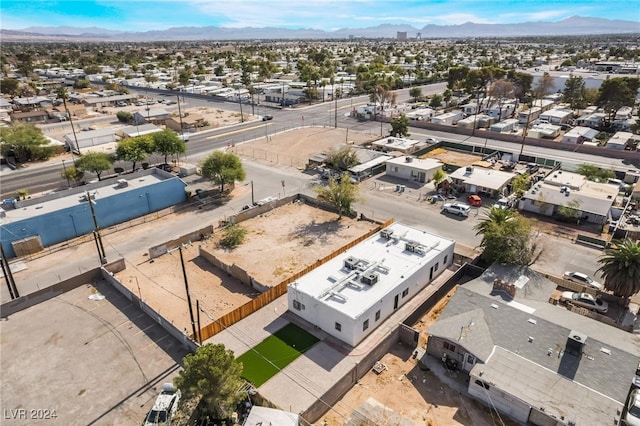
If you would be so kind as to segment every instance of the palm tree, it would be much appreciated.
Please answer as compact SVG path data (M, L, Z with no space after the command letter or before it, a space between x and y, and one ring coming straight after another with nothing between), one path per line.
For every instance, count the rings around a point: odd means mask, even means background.
M500 263L511 264L525 265L529 264L532 258L534 250L530 243L530 232L531 226L529 222L515 211L511 209L506 209L492 208L489 212L473 229L477 231L476 235L482 235L482 240L480 246L483 248L482 259L489 264L496 262Z
M618 240L613 242L613 248L607 249L597 262L602 265L598 270L603 276L605 289L612 291L617 296L627 298L639 292L640 290L640 244L627 239L622 241Z

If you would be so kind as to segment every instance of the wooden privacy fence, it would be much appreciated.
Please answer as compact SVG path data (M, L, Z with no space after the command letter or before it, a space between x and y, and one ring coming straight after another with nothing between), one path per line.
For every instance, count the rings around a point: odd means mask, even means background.
M226 328L245 318L254 312L287 293L288 285L297 279L349 249L383 229L391 225L395 221L391 219L367 233L361 236L312 264L309 265L270 289L248 302L201 328L200 333L200 338L203 342Z

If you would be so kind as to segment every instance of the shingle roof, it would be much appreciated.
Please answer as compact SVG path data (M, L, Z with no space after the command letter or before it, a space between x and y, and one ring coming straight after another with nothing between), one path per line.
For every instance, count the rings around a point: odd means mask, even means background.
M459 344L481 359L486 359L486 354L492 344L519 355L539 366L554 372L617 401L624 403L631 381L640 360L640 348L635 338L636 350L632 353L627 351L628 333L583 316L584 321L573 321L580 315L568 311L562 307L550 305L544 299L549 297L556 285L533 271L524 269L503 275L504 267L492 267L480 277L461 287L450 300L437 322L427 330L429 334L449 339ZM517 274L528 279L522 287L517 289L516 296L513 300L500 294L491 293L491 284L497 276L512 283ZM574 330L587 336L582 355L578 357L567 355L566 347L569 336ZM461 332L461 325L468 325L463 339L457 339ZM547 311L564 311L547 315Z

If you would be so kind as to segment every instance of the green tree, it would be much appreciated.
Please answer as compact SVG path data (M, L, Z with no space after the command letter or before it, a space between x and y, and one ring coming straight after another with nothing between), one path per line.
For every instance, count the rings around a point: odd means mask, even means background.
M75 167L83 172L90 171L96 174L99 180L101 180L101 174L105 171L110 169L113 163L113 157L108 154L100 152L90 152L83 155L75 162Z
M407 116L403 114L398 117L393 118L390 123L391 126L390 135L396 137L406 137L410 136L409 129L409 120Z
M12 96L16 96L19 92L19 80L12 78L5 78L0 81L0 92Z
M517 197L521 197L526 191L529 187L530 183L529 174L525 173L517 176L513 179L512 184L512 193L516 194Z
M607 115L607 122L610 123L619 109L624 106L633 106L640 84L637 78L622 77L604 80L601 85L598 92L598 97L596 101L596 105L604 110Z
M174 380L175 387L181 390L182 396L181 404L192 409L198 406L201 415L211 414L223 417L230 417L236 405L246 396L239 391L244 383L241 378L242 364L236 361L232 350L227 350L223 344L205 344L196 350L195 354L189 354L183 358L184 368Z
M580 76L570 76L565 83L565 88L563 92L563 98L564 102L569 102L571 109L582 109L586 107L586 88L584 79Z
M512 209L491 208L488 213L474 228L477 232L476 235L482 235L482 240L480 246L483 250L481 257L487 264L496 263L522 265L529 265L532 259L535 248L530 244L531 232L531 226L528 220Z
M118 111L116 115L116 118L117 116L119 122L126 123L131 123L133 120L133 116L130 112L126 111Z
M422 89L419 87L414 87L409 90L409 95L414 98L414 102L418 102L418 99L422 97Z
M73 85L74 90L75 89L83 89L91 87L91 83L89 80L85 79L76 79Z
M178 137L178 136L172 129L165 129L164 131L158 132L152 134L154 148L154 152L164 155L164 161L166 164L168 155L181 154L186 153L186 145L184 141Z
M352 182L349 173L344 172L339 180L334 177L330 178L327 186L320 185L314 186L314 191L318 194L317 197L319 200L324 201L332 205L338 210L339 218L342 218L343 214L350 214L352 210L352 206L359 198L359 187L356 183Z
M65 167L61 174L62 178L69 182L73 181L77 186L84 176L84 171L77 169L74 165L69 167Z
M228 226L223 230L222 235L219 242L220 247L228 249L232 249L236 247L241 244L244 240L248 231L244 228L236 224Z
M433 180L436 188L437 188L440 183L446 179L446 173L441 169L443 168L438 168L434 173L432 177Z
M432 96L430 101L429 106L435 109L441 106L442 105L443 97L442 95L436 94Z
M338 150L329 152L327 160L327 163L331 165L332 168L340 170L345 171L354 166L359 164L359 160L355 151L352 147L348 146L344 146Z
M245 179L246 175L239 157L233 153L216 150L201 163L202 176L210 180L215 184L219 185L223 193L225 184L233 184L236 180L241 181Z
M598 261L602 266L597 270L603 275L605 289L611 291L617 296L627 298L632 296L640 291L640 244L629 239L621 240L617 240L613 242L613 246L605 251Z
M40 129L31 124L18 122L14 122L8 127L0 127L0 153L4 156L14 156L18 163L23 163L29 161L49 159L53 152L48 141Z
M590 164L581 164L576 168L576 172L586 177L588 180L598 182L606 182L610 179L615 178L615 174L612 170L599 168L598 166Z
M581 218L582 212L580 209L580 200L574 199L569 201L564 205L558 206L557 211L562 220L569 222L577 222Z
M154 149L154 145L153 140L149 134L141 136L126 138L119 141L116 150L116 157L121 160L132 162L132 172L135 171L136 163L143 161Z

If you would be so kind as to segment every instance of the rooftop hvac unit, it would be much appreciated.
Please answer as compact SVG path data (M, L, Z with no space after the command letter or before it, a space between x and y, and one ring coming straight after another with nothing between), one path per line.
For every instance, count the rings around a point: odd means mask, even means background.
M411 241L409 241L405 243L405 248L406 250L411 252L415 252L419 246L418 243Z
M566 343L566 349L565 347L566 352L578 357L580 357L582 354L584 346L587 340L587 335L573 330L571 330Z
M387 229L383 229L380 233L381 237L387 239L388 241L391 237L394 231L392 230Z
M412 162L413 158L410 156L406 156L405 159L406 162L408 163Z
M467 173L472 173L473 171L473 167L471 166L467 166L466 169L465 169Z
M373 285L378 282L379 276L377 273L373 272L369 273L368 273L361 276L361 281L366 284L371 285Z
M350 256L344 260L344 266L349 269L353 270L356 269L358 262L359 264L359 259L356 258L352 256Z

